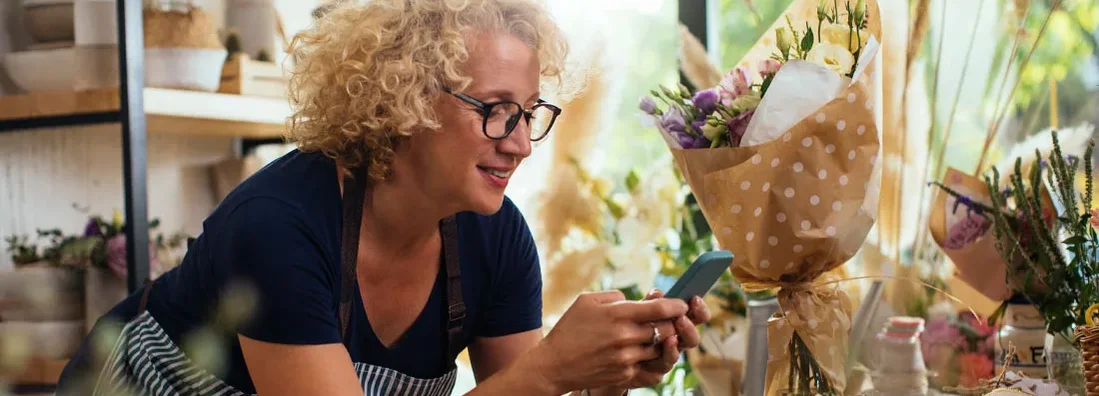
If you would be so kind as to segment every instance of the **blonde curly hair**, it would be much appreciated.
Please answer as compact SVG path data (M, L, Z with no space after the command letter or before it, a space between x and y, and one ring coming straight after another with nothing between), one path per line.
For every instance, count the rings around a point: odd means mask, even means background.
M461 67L470 57L466 41L477 31L511 34L527 43L539 56L543 89L552 91L565 85L565 65L568 49L564 36L542 4L535 0L371 0L363 4L346 2L326 10L311 28L296 35L288 50L295 65L290 72L289 95L294 112L289 121L288 140L297 144L302 151L318 151L335 160L343 170L369 163L370 180L382 180L388 175L396 144L417 131L440 128L432 106L445 86L461 91L470 85L470 78L461 74Z

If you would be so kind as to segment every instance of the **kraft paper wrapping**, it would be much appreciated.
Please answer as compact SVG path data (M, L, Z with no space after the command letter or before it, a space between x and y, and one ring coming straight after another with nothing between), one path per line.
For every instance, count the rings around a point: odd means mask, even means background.
M874 96L881 86L873 76L876 66L871 61L853 81L848 81L832 99L774 140L754 146L732 148L672 150L676 163L699 201L703 212L722 248L735 252L732 273L747 291L757 291L777 288L781 310L768 323L769 360L767 374L767 395L783 394L788 385L790 358L787 350L795 332L801 337L837 392L842 393L845 386L844 372L852 307L848 296L821 276L842 265L857 252L875 221L880 177L878 127L875 122ZM877 19L877 5L873 0L867 2L871 22ZM869 30L876 35L880 29L872 23Z
M962 205L955 209L957 199L941 189L937 189L928 226L933 239L955 265L955 277L993 301L1003 301L1009 299L1013 292L1011 282L1021 282L1017 279L1007 280L1008 266L997 250L995 233L991 226L983 235L971 243L960 248L948 248L946 245L949 229L969 215L967 209ZM961 194L968 196L972 201L991 206L988 187L983 179L948 167L942 184ZM1043 207L1048 208L1054 206L1047 190L1043 188ZM1017 257L1011 268L1015 268L1023 262L1023 257Z
M975 241L961 248L954 249L945 247L948 230L969 215L966 207L960 205L955 211L956 198L941 189L937 189L929 224L929 229L934 240L955 265L955 277L972 287L983 295L994 301L1007 300L1011 294L1006 279L1007 267L996 249L996 240L991 225L984 235ZM952 168L948 168L942 184L958 192L965 195L975 202L991 205L988 188L983 180Z

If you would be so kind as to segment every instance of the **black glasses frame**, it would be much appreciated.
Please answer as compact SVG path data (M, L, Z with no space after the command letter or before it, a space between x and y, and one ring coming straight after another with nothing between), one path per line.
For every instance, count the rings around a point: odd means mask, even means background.
M537 138L531 137L530 141L539 141L548 136L558 116L562 113L562 109L539 98L535 104L529 109L524 108L521 104L511 101L501 101L485 102L464 94L455 92L449 88L444 88L444 91L467 103L476 107L480 112L482 116L482 131L485 136L493 140L501 140L507 138L514 130L518 123L520 116L523 117L529 126L535 110L539 108L546 108L552 111L553 115L543 134ZM510 116L506 123L506 128L503 136L496 137L492 136L487 133L487 127L488 119L494 106L509 104L514 105L520 109L520 112Z

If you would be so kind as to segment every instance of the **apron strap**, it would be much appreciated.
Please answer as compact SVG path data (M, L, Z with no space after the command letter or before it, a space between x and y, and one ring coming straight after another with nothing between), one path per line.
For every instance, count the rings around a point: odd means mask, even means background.
M462 285L460 273L458 242L457 223L453 215L443 220L441 230L443 242L443 258L445 263L447 275L446 285L447 299L447 351L446 360L452 359L460 353L464 319L466 315L466 308L462 294Z
M353 169L350 177L344 177L344 191L342 203L343 224L342 228L341 285L339 305L337 312L340 336L345 346L350 347L348 327L355 298L360 298L356 295L357 271L357 262L360 232L368 175L366 166ZM442 262L446 269L447 318L446 322L447 332L445 351L445 360L450 360L459 353L466 309L462 295L458 243L457 224L453 215L440 221L440 229L443 242Z
M347 330L354 299L357 279L356 269L360 235L360 230L366 191L368 174L366 166L362 166L352 170L352 175L343 178L342 220L341 287L338 311L338 322L340 335L345 345L349 346Z

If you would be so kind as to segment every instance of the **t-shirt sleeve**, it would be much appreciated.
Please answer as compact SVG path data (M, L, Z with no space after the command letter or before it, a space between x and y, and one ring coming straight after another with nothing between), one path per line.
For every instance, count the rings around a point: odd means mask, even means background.
M496 265L496 274L490 298L485 309L484 318L475 335L482 337L498 337L542 328L542 279L537 248L530 230L520 211L510 200L505 200L504 206L497 215L499 223L496 238L499 253Z
M244 285L254 292L255 303L249 317L237 330L239 334L260 341L283 344L324 344L340 342L334 306L339 297L333 295L334 271L323 253L322 245L299 208L276 199L260 197L251 199L241 204L228 215L213 250L215 262L229 267L233 284Z

